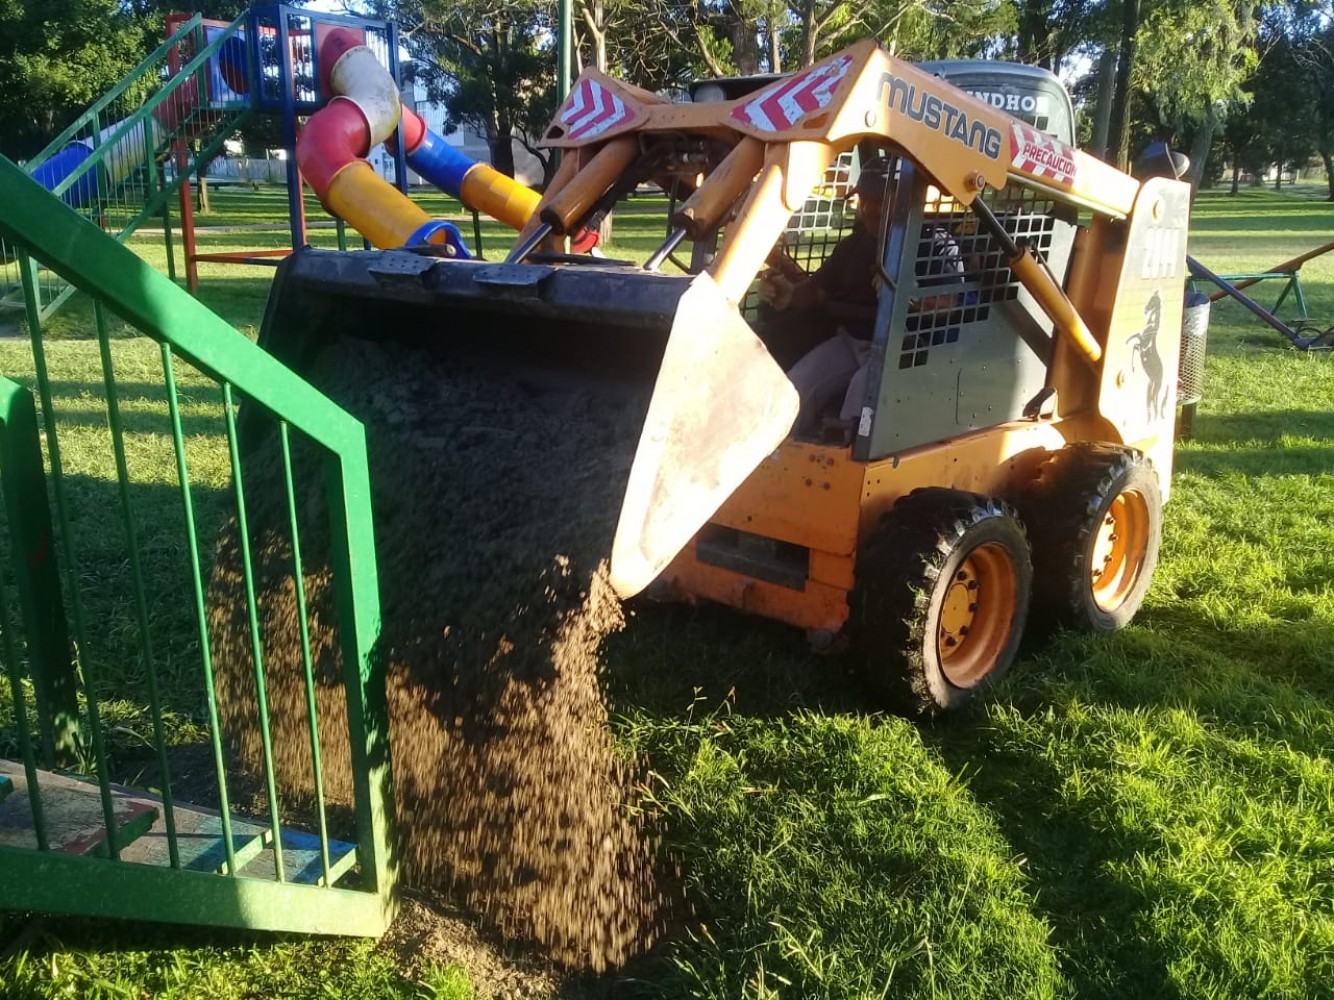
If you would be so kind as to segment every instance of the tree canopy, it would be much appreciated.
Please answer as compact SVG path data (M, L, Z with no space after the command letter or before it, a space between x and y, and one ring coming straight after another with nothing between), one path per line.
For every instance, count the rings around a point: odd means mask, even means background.
M1195 181L1210 178L1209 160L1249 171L1320 156L1334 182L1334 0L572 0L577 65L593 65L651 90L680 93L693 78L796 70L860 38L873 37L906 60L971 57L1012 59L1058 71L1070 86L1084 117L1081 134L1093 152L1126 166L1132 149L1153 138L1190 151ZM512 139L530 145L555 109L556 0L345 0L349 9L398 21L421 83L446 107L448 128L467 128L487 138L496 167L512 171ZM11 156L29 155L125 73L160 39L162 14L180 6L228 19L248 6L243 0L0 0L0 150Z
M12 157L26 157L38 151L83 109L103 94L131 70L144 55L144 22L116 0L0 0L0 152Z

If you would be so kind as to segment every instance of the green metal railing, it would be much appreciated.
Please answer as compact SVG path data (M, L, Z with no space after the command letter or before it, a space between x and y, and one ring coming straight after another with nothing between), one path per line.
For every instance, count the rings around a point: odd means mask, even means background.
M198 14L186 22L118 84L86 110L24 167L31 175L75 143L91 148L91 154L74 168L51 191L121 242L150 220L159 219L163 228L168 274L175 277L170 200L187 178L214 158L252 110L249 99L213 95L209 67L224 45L242 29L242 19L209 37ZM25 298L17 254L0 242L0 309L21 307ZM73 294L70 285L54 272L40 268L35 279L39 316L47 319ZM250 52L242 45L233 49L233 56Z
M21 758L34 829L33 847L0 846L0 905L6 908L310 932L376 935L384 930L395 909L396 865L391 850L392 798L384 675L374 653L380 621L365 436L359 423L9 161L0 158L0 236L13 246L25 293L30 350L0 342L0 450L0 645L9 704L0 696L0 756ZM276 638L264 634L256 598L260 570L252 560L246 469L236 421L237 398L276 426L281 469L278 489L301 628L293 661L300 664L312 768L301 801L313 801L322 879L313 885L293 883L278 849L267 877L249 877L236 852L210 622L219 597L210 587L200 541L210 544L227 507L235 510L251 650L268 844L285 844L280 793L265 695ZM358 888L339 888L332 872L326 798L300 525L313 502L322 512L346 710ZM172 752L192 725L212 769L225 862L217 872L189 870L183 863ZM169 856L158 866L124 860L115 813L124 790L112 781L127 731L150 750ZM76 856L57 850L38 787L39 767L73 763L96 784L107 857ZM50 272L93 299L91 336L48 341L43 335L38 269ZM145 704L146 725L124 722L127 703ZM325 487L313 493L303 475L313 464Z

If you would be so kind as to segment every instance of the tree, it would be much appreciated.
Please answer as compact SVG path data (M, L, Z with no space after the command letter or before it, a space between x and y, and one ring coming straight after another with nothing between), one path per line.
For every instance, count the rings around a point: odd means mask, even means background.
M122 8L117 0L0 0L0 152L17 159L37 153L56 133L131 70L142 56L143 22Z
M816 60L821 44L860 26L859 20L855 15L852 4L847 0L791 0L787 6L797 21L799 28L799 58L801 66L808 66Z
M1197 186L1204 173L1214 135L1227 108L1236 107L1242 95L1241 84L1257 66L1257 4L1251 0L1159 0L1147 13L1140 35L1136 81L1155 109L1160 123L1175 136L1192 136L1190 181Z
M1091 22L1101 5L1095 0L1019 0L1016 4L1016 36L1017 56L1020 61L1056 72L1076 48L1090 40Z
M1316 147L1325 168L1328 191L1328 200L1334 202L1334 26L1330 26L1320 35L1311 49L1308 67L1315 94L1313 129Z

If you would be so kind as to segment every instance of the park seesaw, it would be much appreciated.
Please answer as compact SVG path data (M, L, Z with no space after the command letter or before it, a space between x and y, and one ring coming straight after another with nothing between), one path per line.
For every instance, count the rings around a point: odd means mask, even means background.
M1303 264L1334 249L1334 242L1330 242L1282 263L1266 271L1243 275L1218 275L1193 257L1187 255L1187 263L1193 281L1206 281L1219 289L1210 296L1210 303L1226 297L1234 299L1263 322L1284 336L1294 348L1304 351L1334 350L1334 325L1322 328L1304 315L1293 326L1278 318L1276 313L1290 290L1295 289L1295 297L1301 310L1305 314L1305 301L1300 288L1299 273ZM1268 278L1288 278L1288 283L1271 312L1241 290Z

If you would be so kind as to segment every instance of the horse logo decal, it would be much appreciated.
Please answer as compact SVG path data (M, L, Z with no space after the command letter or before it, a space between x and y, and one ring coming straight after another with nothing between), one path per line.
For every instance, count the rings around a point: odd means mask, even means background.
M1147 377L1146 400L1146 412L1150 421L1158 420L1165 414L1167 407L1168 387L1164 385L1164 366L1157 342L1161 320L1162 304L1160 293L1156 290L1144 307L1145 323L1143 330L1130 336L1125 343L1133 350L1131 362L1133 372L1137 358Z

